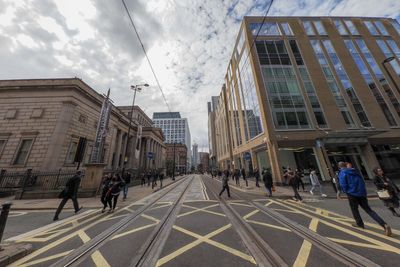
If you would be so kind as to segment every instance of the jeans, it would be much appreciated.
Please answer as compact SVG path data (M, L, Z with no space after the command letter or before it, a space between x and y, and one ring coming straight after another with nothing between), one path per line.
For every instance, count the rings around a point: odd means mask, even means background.
M65 197L67 198L63 198L58 207L55 214L54 218L58 218L58 217L62 210L69 198L70 199L72 200L75 211L76 213L79 209L79 205L78 204L77 197Z
M229 185L224 185L220 193L219 194L220 197L225 190L226 188L227 192L229 198L230 196L230 192Z
M127 196L129 185L127 182L124 186L123 191L124 196L123 199L126 199L127 197Z
M348 195L349 204L351 209L352 213L357 225L361 227L364 227L364 223L361 217L359 212L358 207L359 206L373 219L380 225L383 227L386 225L386 222L375 212L371 209L368 203L368 199L365 197L354 196Z

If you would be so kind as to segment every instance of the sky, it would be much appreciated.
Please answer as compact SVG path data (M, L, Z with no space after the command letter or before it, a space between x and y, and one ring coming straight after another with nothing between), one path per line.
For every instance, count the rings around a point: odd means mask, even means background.
M57 78L79 77L99 93L105 93L110 87L111 97L116 105L131 105L133 96L130 85L147 83L151 86L144 89L136 98L136 102L147 114L151 119L153 112L168 111L156 82L122 4L120 0L107 1L89 0L0 0L0 79ZM192 141L198 143L200 152L208 150L207 130L207 103L213 95L218 95L221 89L233 48L243 16L264 15L270 0L125 0L127 4L170 107L172 111L179 111L182 117L188 118ZM275 0L268 15L273 16L369 16L390 17L400 20L400 0Z

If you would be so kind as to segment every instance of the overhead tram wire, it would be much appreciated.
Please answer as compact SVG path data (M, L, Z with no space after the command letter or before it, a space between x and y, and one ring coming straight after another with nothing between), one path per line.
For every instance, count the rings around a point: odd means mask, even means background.
M171 112L171 110L161 86L157 76L155 72L152 64L148 56L145 48L138 32L135 25L131 15L126 4L124 0L122 0L122 2L127 13L132 26L141 45L142 49L144 53L148 63L151 69L153 75L155 79L159 89L162 95L164 101L167 107L169 112Z

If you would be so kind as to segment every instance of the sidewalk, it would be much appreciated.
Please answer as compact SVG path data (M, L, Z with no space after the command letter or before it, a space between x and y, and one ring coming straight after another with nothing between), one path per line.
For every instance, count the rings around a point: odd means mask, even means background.
M28 199L16 200L13 196L0 199L0 204L8 201L12 202L11 210L56 210L61 200L56 198L52 199ZM121 207L137 201L159 190L160 190L159 179L157 182L157 187L151 190L151 186L136 186L130 187L128 191L127 198L124 202L122 199L124 194L121 192L118 202ZM79 205L86 209L91 209L102 208L102 204L100 200L100 195L90 198L78 198ZM163 188L173 183L172 178L167 178L163 180ZM63 210L69 209L73 209L72 201L68 201ZM175 181L179 180L186 176L177 176Z
M248 187L245 186L245 181L240 177L240 186L237 186L234 180L230 176L229 182L229 186L237 189L242 191L262 196L267 196L267 191L262 180L259 181L259 187L255 187L255 179L251 177L247 179L248 183ZM286 198L293 197L294 194L291 186L275 186L276 191L273 192L273 196L279 198ZM336 193L334 190L331 181L321 182L323 188L323 192L328 196L328 198L336 199ZM299 194L303 197L312 198L322 198L319 193L318 189L316 190L314 195L310 195L311 184L305 184L305 191L304 193L300 184ZM367 179L366 184L367 194L369 198L373 198L377 197L376 188L372 181L368 180ZM343 193L340 197L346 197ZM210 178L212 176L206 175ZM218 179L215 176L214 179Z

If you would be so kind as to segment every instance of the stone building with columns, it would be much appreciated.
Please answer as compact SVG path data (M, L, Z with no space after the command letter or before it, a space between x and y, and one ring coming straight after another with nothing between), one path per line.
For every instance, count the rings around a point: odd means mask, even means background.
M338 160L350 162L367 178L373 178L372 168L380 166L389 177L399 178L400 172L400 24L392 18L352 17L244 17L236 40L215 111L215 136L218 164L220 168L244 168L250 171L255 168L270 167L276 183L282 181L283 168L304 169L306 174L311 169L316 169L323 179L329 180L336 173Z
M76 169L74 158L80 136L86 138L87 142L81 167L85 170L85 165L89 163L102 104L104 97L80 79L76 78L69 78L65 79L42 79L0 80L0 168L15 171L20 171L28 169L41 170ZM161 148L163 143L163 135L157 134L158 130L150 127L148 123L142 127L137 120L132 122L129 137L127 137L129 125L129 117L116 106L112 106L103 155L104 168L110 170L117 170L122 169L125 159L127 160L125 168L133 170L137 169L142 165L140 157L144 137L155 141ZM160 151L157 166L161 167L163 160L162 148ZM129 142L127 152L124 156L126 142Z

